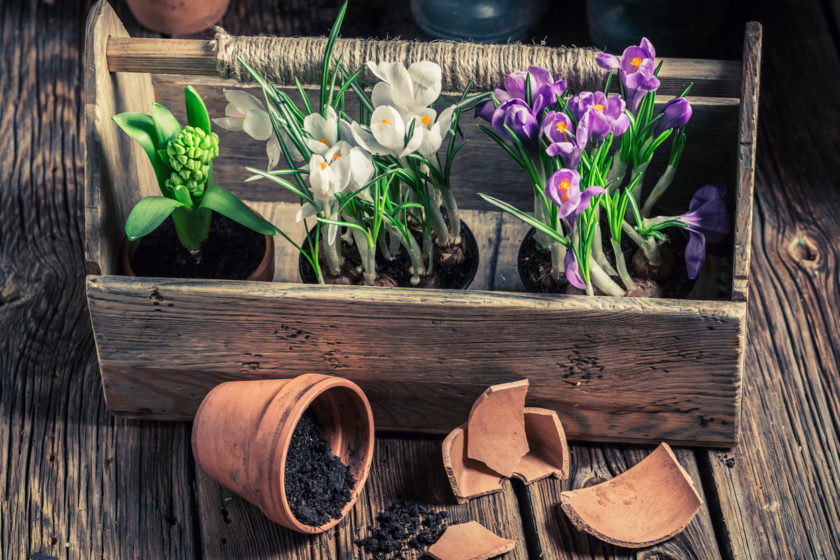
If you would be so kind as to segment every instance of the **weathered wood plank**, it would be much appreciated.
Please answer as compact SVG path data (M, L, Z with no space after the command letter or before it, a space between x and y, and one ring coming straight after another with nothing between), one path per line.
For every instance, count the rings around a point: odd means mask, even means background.
M133 206L140 198L160 193L151 165L140 145L122 132L111 120L112 115L124 112L150 112L154 97L154 92L149 74L108 73L105 50L109 37L128 36L127 32L107 2L99 2L91 10L87 24L84 57L85 117L85 242L86 268L90 273L116 274L124 222Z
M105 407L84 296L84 159L82 154L84 107L81 97L82 70L81 56L86 9L77 2L60 2L50 7L38 1L0 3L0 50L4 64L0 84L4 108L0 115L0 427L0 559L155 558L191 559L196 555L187 450L188 434L183 425L115 420Z
M163 74L217 76L217 62L214 48L215 40L201 40L142 38L124 38L116 37L108 43L108 69L113 72L139 72ZM663 64L659 75L663 94L678 95L690 81L694 83L695 95L722 97L739 97L742 65L735 61L662 58ZM309 61L320 66L321 52ZM504 53L499 52L495 56L504 57Z
M588 534L578 531L560 508L560 492L568 490L591 486L605 481L618 475L642 460L654 448L619 448L572 446L571 477L566 482L550 478L524 487L522 494L527 503L528 510L533 513L532 527L528 527L537 537L537 552L541 557L554 559L623 558L653 559L658 558L684 558L713 559L721 557L716 540L708 506L704 503L697 515L683 532L674 538L652 547L638 550L630 550L608 544ZM683 466L692 477L698 490L703 493L702 484L693 451L686 449L674 449L675 453ZM526 525L530 522L526 516Z
M320 535L308 536L297 534L268 521L257 508L218 484L199 470L197 474L197 491L200 505L199 514L203 538L202 556L208 559L237 557L292 559L296 560L328 558L370 558L353 543L358 538L364 538L376 515L397 500L415 501L449 513L450 524L475 520L502 536L516 541L516 549L502 557L507 560L528 558L525 537L517 502L510 482L505 480L503 492L475 499L464 505L457 505L443 470L439 440L396 439L379 437L376 442L371 473L364 491L348 517L334 529ZM420 554L408 554L407 559L418 559Z
M108 406L117 413L148 417L189 418L208 389L224 379L291 376L304 372L335 373L358 381L376 404L377 424L383 428L444 432L460 422L465 411L486 386L523 377L531 378L531 404L558 410L570 436L585 439L687 442L723 445L733 443L740 399L739 353L743 337L744 303L702 302L449 291L197 281L90 276L88 293ZM371 347L369 332L389 332L387 347Z
M721 530L731 558L840 558L840 427L840 313L838 232L840 228L840 199L835 181L840 171L836 150L840 137L837 127L825 125L840 120L840 109L835 103L815 112L808 109L822 98L822 93L839 87L840 57L832 26L829 3L777 2L765 5L757 15L763 22L767 39L762 71L761 120L759 124L756 193L750 274L749 316L741 442L732 452L708 452L706 465L718 490Z

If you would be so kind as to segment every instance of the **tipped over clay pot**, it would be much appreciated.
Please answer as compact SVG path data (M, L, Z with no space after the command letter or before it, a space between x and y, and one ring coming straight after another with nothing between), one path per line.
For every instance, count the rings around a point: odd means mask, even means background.
M368 476L373 455L374 427L371 409L367 398L355 383L339 377L307 374L290 379L241 381L222 383L208 393L196 414L192 432L192 448L196 462L211 477L260 508L269 519L295 531L312 534L328 530L346 516L359 496ZM285 490L285 468L290 443L297 424L308 408L321 428L321 437L329 444L333 454L348 466L355 482L349 501L344 505L339 516L320 526L312 526L301 522L293 515Z
M647 547L669 539L683 531L698 511L703 502L690 476L682 467L667 444L663 443L643 460L617 477L598 485L561 493L561 507L576 527L602 540L622 547L635 548Z
M229 0L126 0L129 7L134 15L141 24L149 29L168 35L182 35L196 33L208 28L218 22L227 11Z

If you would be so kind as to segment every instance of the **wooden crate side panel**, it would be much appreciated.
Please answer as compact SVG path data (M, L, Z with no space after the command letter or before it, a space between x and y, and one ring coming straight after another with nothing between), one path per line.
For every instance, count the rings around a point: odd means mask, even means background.
M762 29L758 22L748 22L744 40L742 100L739 118L739 136L737 166L738 186L736 212L734 219L734 256L733 279L733 300L746 301L749 288L749 268L751 240L757 124L759 101Z
M296 285L92 277L88 281L88 294L108 407L117 413L156 418L190 418L206 391L223 380L294 376L309 371L339 375L358 381L373 400L378 428L445 432L464 421L474 399L489 385L526 377L531 380L530 404L557 409L570 436L579 439L726 445L734 443L740 395L740 357L745 309L741 302L684 302L629 299L542 296L495 293L325 287Z
M106 57L106 46L110 37L128 37L127 32L108 3L102 0L92 8L88 19L84 57L85 79L85 122L86 126L85 147L85 247L86 269L89 273L112 274L116 272L125 219L136 201L145 196L160 194L150 162L142 148L121 131L111 119L113 115L123 112L149 112L155 99L151 76L145 73L109 73Z
M141 38L125 39L115 38L108 46L108 62L110 71L141 72L164 74L207 76L217 76L217 63L214 47L214 41L204 40ZM670 95L678 95L689 82L694 82L694 95L714 97L738 97L740 90L740 64L736 61L666 58L658 58L663 62L659 75L661 83L660 92ZM322 53L313 53L312 62L320 65ZM395 57L405 56L403 52L394 52ZM402 61L407 64L414 61Z
M737 98L710 98L690 97L695 112L686 129L688 139L682 161L672 186L660 202L659 207L676 214L686 212L691 195L701 186L714 183L726 185L730 204L735 205L736 157L737 151L739 102ZM466 144L452 165L452 186L460 208L486 210L494 208L476 195L480 192L492 195L526 210L533 208L533 194L525 172L489 137L476 126L483 121L466 112L460 121ZM245 179L251 175L246 166L265 170L267 163L265 142L257 141L240 131L229 131L214 126L220 138L220 156L214 164L215 181L247 200L268 200L295 201L295 196L267 180L244 183ZM202 96L212 117L224 116L226 102L223 89L240 88L262 98L257 86L240 84L218 78L155 76L153 80L158 102L170 108L179 119L184 120L183 89L188 84L194 85ZM646 174L644 184L645 192L651 190L667 164L670 144L666 143L657 153ZM358 118L358 104L353 96L347 100L347 113ZM301 99L295 88L281 88L297 102ZM307 93L311 101L317 104L317 92L310 89ZM663 97L656 107L661 108L669 98Z

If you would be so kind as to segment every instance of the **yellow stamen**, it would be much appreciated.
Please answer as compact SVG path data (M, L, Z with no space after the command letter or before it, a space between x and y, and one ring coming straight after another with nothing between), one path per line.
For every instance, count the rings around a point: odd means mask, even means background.
M642 62L642 59L639 57L635 57L631 60L630 64L634 67L637 72Z
M327 139L325 138L323 138L318 141L326 145L329 145L329 143Z
M424 115L421 117L421 121L425 128L428 128L430 123L431 123L431 119L428 116Z
M556 131L564 134L567 128L567 124L565 122L561 121L556 124Z
M604 112L604 105L602 104L597 104L593 105L594 108L595 109L601 112Z
M320 168L323 170L325 170L327 168L327 164L325 162L321 162L320 164Z
M382 119L381 122L383 124L388 125L390 124L388 120L386 119Z
M337 160L342 155L339 153L335 153L332 158L333 161Z
M565 178L560 181L560 183L557 188L561 191L561 198L562 202L566 202L569 200L569 196L568 191L571 187L569 179Z

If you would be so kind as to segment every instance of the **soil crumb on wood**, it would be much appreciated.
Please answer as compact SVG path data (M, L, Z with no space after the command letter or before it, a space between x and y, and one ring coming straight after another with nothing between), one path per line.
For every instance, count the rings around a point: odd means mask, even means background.
M285 490L292 513L300 522L313 526L320 526L340 516L342 509L350 500L355 481L348 467L336 456L332 452L329 444L320 437L320 427L311 412L307 411L302 416L292 436L285 467Z
M387 510L376 515L377 525L368 525L366 538L356 540L355 544L376 560L403 560L409 552L424 550L438 540L446 528L448 513L444 511L435 511L422 505L410 502L398 501L389 506Z

